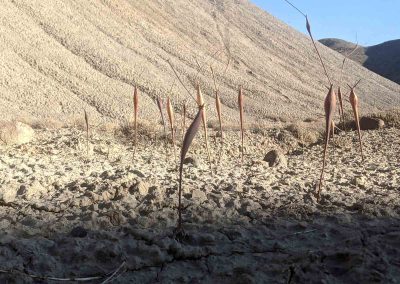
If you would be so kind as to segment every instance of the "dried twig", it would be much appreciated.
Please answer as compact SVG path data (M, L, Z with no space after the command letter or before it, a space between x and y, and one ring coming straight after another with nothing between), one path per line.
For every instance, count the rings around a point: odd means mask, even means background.
M243 164L244 158L244 117L243 98L243 91L242 86L240 86L239 91L238 97L238 101L240 117L240 121L241 137L241 150L242 154L241 159L242 164Z
M133 158L134 160L137 148L137 130L138 132L137 125L138 105L139 103L138 90L136 85L135 84L134 91L133 99L134 109L134 147Z
M356 124L357 129L359 138L360 150L362 161L364 162L363 148L362 143L361 131L360 127L359 110L359 100L357 96L354 91L355 87L358 85L361 80L361 78L353 87L349 86L351 91L350 90L350 94L349 98L353 111L354 117Z
M205 137L205 143L210 167L211 169L211 157L208 140L207 118L206 116L205 107L203 107L202 114L202 120ZM197 85L197 104L200 106L204 106L204 99L199 85Z
M84 111L85 124L86 132L86 143L87 157L89 154L89 120L88 115L85 109Z
M178 234L183 232L182 221L182 212L183 210L181 197L182 195L182 186L183 170L183 166L186 155L193 140L195 136L198 131L202 118L204 109L204 105L201 105L197 114L195 118L189 127L186 133L182 144L181 153L179 172L179 177L178 200L178 222L176 230Z
M174 157L176 157L175 140L175 123L174 112L170 98L169 96L167 99L167 111L169 119L171 132L172 141L173 145Z
M318 202L320 199L320 195L322 187L322 183L326 162L326 156L331 130L334 113L336 106L336 96L333 89L333 85L331 85L330 89L325 99L324 109L325 109L326 128L325 131L325 145L323 155L323 164L321 172L321 174L318 187L317 198Z
M68 282L91 282L91 281L104 279L105 277L109 277L105 280L109 279L112 280L115 276L125 265L125 260L117 269L105 275L101 276L84 277L68 278L62 278L47 276L41 276L27 273L23 271L16 269L7 270L3 269L0 269L0 273L7 274L14 274L16 273L24 275L29 277L33 279L47 280L51 281ZM109 283L109 281L107 282L102 282L105 283Z

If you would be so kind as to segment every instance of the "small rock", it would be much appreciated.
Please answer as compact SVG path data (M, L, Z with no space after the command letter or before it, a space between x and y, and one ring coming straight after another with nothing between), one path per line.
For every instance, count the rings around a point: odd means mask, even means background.
M140 182L136 184L135 188L138 193L142 196L146 196L148 193L150 187L148 183L143 181L140 181Z
M73 228L70 233L70 236L76 238L82 238L86 237L88 233L86 229L80 226L76 226L78 227Z
M382 119L367 117L362 117L360 120L360 126L361 130L373 130L380 129L384 128L385 124L385 123Z
M20 186L15 182L10 182L0 185L0 199L4 201L5 203L9 203L14 202L15 199L17 194L17 191Z
M199 166L198 165L198 161L194 158L190 157L186 157L188 158L185 158L183 163L186 165L186 164L190 164L195 167Z
M32 184L25 188L25 197L28 201L29 200L36 198L39 198L43 196L47 191L46 188L43 187L40 182L36 181L35 180Z
M199 190L193 190L192 193L192 199L195 200L195 201L200 203L206 200L207 200L207 196L206 195L203 191Z
M365 177L363 176L359 176L361 177L355 177L352 182L355 185L361 188L365 188L367 183L367 181Z
M33 128L26 124L19 122L8 122L0 124L0 135L1 141L8 145L13 145L11 144L18 145L28 143L34 138L35 130L34 132Z
M287 167L287 160L283 153L277 150L272 150L267 153L264 158L264 161L268 162L270 167L274 167L278 166Z

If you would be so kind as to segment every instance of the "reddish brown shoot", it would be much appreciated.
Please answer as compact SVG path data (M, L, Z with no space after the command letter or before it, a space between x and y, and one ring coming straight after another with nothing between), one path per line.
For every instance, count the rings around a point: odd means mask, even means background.
M211 156L208 141L208 140L207 119L205 109L205 107L203 107L202 114L201 114L203 126L205 137L205 142L208 158L210 166L211 168ZM197 85L197 104L200 106L204 106L204 99L199 85Z
M351 90L350 93L350 98L349 96L350 103L352 107L357 128L359 138L360 150L362 160L364 163L364 157L363 152L362 141L360 125L359 114L359 100L357 96L354 91L355 86L353 87L351 87L349 86ZM358 84L357 82L356 86Z
M239 91L238 97L238 101L240 116L240 120L241 138L241 160L242 164L243 164L244 158L244 117L243 98L243 91L242 86L240 86Z
M134 88L133 104L134 102L134 149L133 158L135 158L136 151L137 147L137 123L138 107L139 101L138 94L138 90L136 85Z
M84 111L85 124L86 130L86 145L87 155L89 155L89 120L88 115L85 109Z
M199 107L199 110L195 118L189 127L186 133L182 144L180 162L179 173L179 177L178 200L178 222L176 230L178 234L183 232L182 221L182 210L183 212L182 203L182 188L183 170L183 166L186 155L193 140L195 136L198 131L202 118L204 109L203 105Z
M165 145L166 151L167 149L167 145L166 141L167 137L165 117L164 118L163 107L163 102L161 97L157 97L157 104L160 114L162 122L163 128L164 139ZM166 155L168 155L167 152Z
M336 106L336 96L333 89L333 85L331 85L328 93L325 99L324 107L325 111L326 124L325 137L325 145L323 155L323 164L320 178L318 187L317 198L318 203L320 199L320 193L321 193L323 177L326 163L326 156L331 130L333 119L334 114Z
M343 102L341 90L340 85L338 88L338 93L337 93L339 105L339 111L340 119L342 122L342 126L344 130L344 115Z
M183 120L182 125L183 123L182 128L182 141L183 141L186 130L186 121L187 109L187 105L185 101L183 104L183 112L182 116Z
M168 96L167 101L167 112L170 124L171 135L173 147L174 155L174 157L176 157L175 140L175 123L174 112L170 98Z

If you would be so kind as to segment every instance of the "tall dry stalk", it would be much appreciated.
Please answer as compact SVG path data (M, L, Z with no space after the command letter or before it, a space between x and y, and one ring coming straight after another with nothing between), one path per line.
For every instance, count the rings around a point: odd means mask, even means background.
M205 107L203 107L203 109L201 113L201 115L203 126L205 137L205 142L208 158L210 166L211 168L211 157L208 140L207 118L206 116ZM197 102L198 106L204 106L204 99L198 83L197 85Z
M172 103L170 97L168 97L167 100L167 111L169 119L171 132L172 144L173 144L174 158L176 157L175 140L175 117L173 108Z
M359 47L358 43L357 43L352 51L346 55L345 55L343 60L342 63L340 75L338 90L338 94L339 106L339 113L342 123L343 131L345 126L344 116L344 112L342 96L341 90L341 86L343 78L344 69L346 61L358 48Z
M204 109L204 105L201 105L197 114L195 118L189 127L186 133L182 144L180 162L179 173L179 177L178 200L178 222L176 230L178 234L183 232L182 221L182 210L183 212L182 203L182 188L183 170L183 166L186 155L193 140L195 136L198 131L203 115Z
M220 99L219 92L216 82L215 74L213 69L211 65L210 68L212 73L214 84L215 91L215 95L216 109L219 122L219 125L221 137L221 144L223 144L223 133L222 122L221 107L221 103Z
M323 164L320 178L318 187L317 198L318 202L320 199L320 195L322 187L322 183L326 162L326 155L329 142L330 132L331 134L331 128L333 124L333 118L336 106L336 96L333 89L333 85L331 85L328 93L325 99L324 107L325 113L326 124L325 135L325 145L323 155Z
M187 109L187 105L186 100L183 104L182 122L182 141L183 143L185 133L186 131L186 121Z
M135 158L137 147L137 130L138 132L137 125L138 107L139 103L139 99L137 86L135 84L134 91L133 99L134 109L134 146L133 159Z
M166 136L166 126L163 110L163 102L161 97L157 97L157 104L160 114L162 122L164 134L165 138Z
M349 99L351 104L358 133L359 139L360 150L362 161L364 162L363 148L362 143L361 131L360 127L359 112L359 100L357 96L354 91L354 89L358 84L360 81L353 87L349 86L351 91L350 90L350 94Z
M244 117L243 96L243 89L240 85L238 97L238 101L240 117L240 121L241 137L241 150L242 154L241 159L242 164L243 164L244 158Z
M337 98L338 96L339 108L339 114L341 122L342 122L342 127L344 131L345 120L344 122L344 115L343 100L342 95L341 88L339 85L338 89Z
M89 118L87 113L85 109L84 112L85 123L86 133L86 147L87 157L89 154Z

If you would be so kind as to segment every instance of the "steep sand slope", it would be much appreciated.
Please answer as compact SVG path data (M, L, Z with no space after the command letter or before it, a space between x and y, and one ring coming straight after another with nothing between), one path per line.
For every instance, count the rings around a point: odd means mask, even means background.
M245 84L245 110L248 117L271 119L304 118L321 114L326 82L311 43L308 38L244 0L207 1L203 0L186 1L182 0L156 1L132 0L93 0L83 1L65 0L43 1L5 0L0 3L0 108L4 119L21 116L69 118L76 115L81 116L83 107L94 117L110 120L124 120L131 116L133 84L137 84L142 92L141 115L150 118L158 114L153 98L158 95L165 96L176 78L165 60L170 59L188 86L198 79L207 96L209 107L213 106L212 81L209 69L206 65L197 77L198 67L196 60L201 64L214 62L226 115L232 120L237 118L236 103L236 90L240 84ZM359 92L364 111L400 105L400 86L373 73L353 62L349 62L346 69L345 82L351 83L362 77ZM322 55L326 60L330 72L337 80L342 57L338 53L320 45ZM188 96L180 85L173 89L174 99L182 100ZM227 61L226 46L230 50L233 60L225 76L221 76Z

